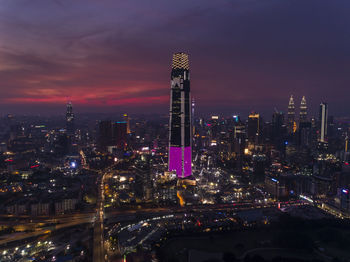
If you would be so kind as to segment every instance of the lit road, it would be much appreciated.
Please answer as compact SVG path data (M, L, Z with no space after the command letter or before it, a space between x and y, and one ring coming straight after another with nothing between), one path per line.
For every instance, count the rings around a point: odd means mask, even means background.
M103 230L103 224L104 218L114 218L121 219L125 216L135 215L140 216L145 215L158 216L175 212L209 212L215 210L230 210L235 211L257 209L262 208L277 207L277 203L268 203L262 204L250 203L246 203L206 205L165 208L142 208L134 210L125 210L109 212L105 214L103 206L104 196L104 189L102 181L103 177L100 182L99 191L98 208L97 213L91 213L75 214L68 216L60 216L56 218L37 219L32 223L23 223L23 226L30 226L35 229L35 223L39 224L42 223L57 223L55 225L44 227L38 227L36 231L32 232L15 234L11 235L6 238L0 240L0 245L6 244L15 241L24 240L24 239L38 236L48 234L56 230L76 226L87 223L94 223L94 249L93 251L94 261L104 261ZM290 206L302 205L306 202L297 201L295 202L281 202L281 207ZM8 223L8 221L4 221L4 223ZM0 220L0 226L2 223Z
M104 236L103 232L104 212L104 181L107 173L105 172L104 172L99 182L98 192L97 209L96 220L94 225L93 242L94 240L93 251L93 261L100 262L104 261Z
M71 222L73 220L77 220L82 219L84 220L89 218L91 219L96 215L95 211L94 213L90 212L91 213L84 213L68 214L51 217L35 217L29 218L15 217L13 216L6 219L1 219L0 217L0 225L13 226L25 225L31 227L31 229L41 225L39 224L50 223L59 224Z
M86 223L91 223L92 219L91 215L88 217L75 219L71 218L69 222L64 223L42 228L33 232L24 233L14 234L4 239L0 239L0 246L4 244L6 244L15 241L23 240L29 238L47 234L50 234L52 231L66 228L75 226Z

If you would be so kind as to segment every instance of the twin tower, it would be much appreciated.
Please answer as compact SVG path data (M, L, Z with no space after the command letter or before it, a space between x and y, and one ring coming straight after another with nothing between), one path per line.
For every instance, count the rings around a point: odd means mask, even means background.
M168 171L176 171L176 173L178 178L185 178L191 176L192 170L191 164L192 160L191 153L192 155L191 144L192 138L191 129L191 107L190 84L190 75L188 54L182 53L175 53L172 60L171 81L170 108L169 131L169 141L168 164Z
M287 125L289 133L294 133L296 130L295 107L293 95L290 96L288 107L288 112ZM299 123L302 123L307 122L307 106L305 96L303 96L300 104L299 121Z

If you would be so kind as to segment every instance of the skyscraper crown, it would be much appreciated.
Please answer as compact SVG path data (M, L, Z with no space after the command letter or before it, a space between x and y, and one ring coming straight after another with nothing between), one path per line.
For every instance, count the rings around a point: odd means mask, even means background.
M293 96L292 94L289 100L289 106L294 106L294 101Z
M173 54L172 67L172 69L184 69L189 70L189 63L188 54L180 52L181 53L177 53Z

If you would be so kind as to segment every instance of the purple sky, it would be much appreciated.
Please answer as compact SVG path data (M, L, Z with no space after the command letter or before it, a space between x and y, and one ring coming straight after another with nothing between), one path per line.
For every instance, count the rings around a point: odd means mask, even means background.
M326 0L209 0L194 1L184 0L169 1L163 0L146 1L88 0L4 0L0 4L0 112L28 113L49 112L64 112L66 100L72 100L76 112L104 112L123 111L134 113L168 112L170 81L170 66L172 53L180 51L188 52L190 56L192 94L196 101L196 112L241 113L245 116L251 109L270 116L274 107L285 112L291 93L299 107L301 96L305 95L312 113L316 113L318 104L323 100L329 102L330 115L349 116L350 64L350 1Z

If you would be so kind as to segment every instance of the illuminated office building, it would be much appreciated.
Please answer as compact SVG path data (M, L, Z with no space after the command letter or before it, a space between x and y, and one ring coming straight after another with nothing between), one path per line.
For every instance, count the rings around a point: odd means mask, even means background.
M328 111L328 107L327 103L321 103L320 106L320 113L319 117L320 125L320 142L326 142L327 132L327 127Z
M307 122L307 106L305 96L303 96L301 102L300 106L299 121L301 123Z
M255 113L251 113L248 118L247 129L247 137L249 142L254 143L258 143L259 141L259 136L261 128L261 119L259 114Z
M303 96L301 102L300 107L299 118L298 139L298 145L303 147L307 147L311 146L312 140L312 127L311 122L307 122L307 106L305 96Z
M284 146L285 128L284 116L283 112L275 110L275 111L272 116L271 135L271 140L275 146L281 150L282 150Z
M295 118L295 106L293 96L292 94L289 100L288 111L287 121L288 133L295 133L296 129Z
M218 138L220 132L219 127L219 116L217 115L212 115L208 125L210 134L210 139L216 141ZM216 142L215 143L216 145Z
M349 138L347 134L346 133L345 142L345 152L349 152Z
M70 102L67 103L66 118L66 126L67 134L69 135L73 135L74 133L74 116L72 107L72 103Z
M126 130L127 134L129 134L131 133L130 126L130 120L128 114L123 114L123 118L126 123L127 127L127 132Z
M281 137L283 132L284 119L284 115L283 112L277 111L277 110L273 113L272 118L272 131L273 139L279 137Z
M191 110L190 83L189 62L188 55L184 53L174 53L172 62L171 81L170 109L169 130L169 144L168 167L169 171L176 171L177 177L180 178L184 178L190 176L192 172L191 167L192 158L191 157Z

